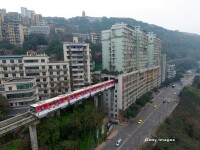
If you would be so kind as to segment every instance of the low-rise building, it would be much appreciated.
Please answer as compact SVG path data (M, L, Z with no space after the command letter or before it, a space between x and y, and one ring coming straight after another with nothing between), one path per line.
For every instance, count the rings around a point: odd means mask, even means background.
M2 81L0 91L0 93L6 97L11 108L28 108L30 104L32 104L39 100L38 92L38 88L36 83L36 79L34 78L17 78L15 79L11 79L6 81Z
M44 99L53 96L65 93L71 91L70 84L70 77L69 66L67 62L52 62L50 61L50 57L45 54L37 54L27 53L27 55L2 56L0 56L0 82L4 81L5 80L19 78L27 77L36 78L37 85L38 85L39 92L38 92L40 99Z

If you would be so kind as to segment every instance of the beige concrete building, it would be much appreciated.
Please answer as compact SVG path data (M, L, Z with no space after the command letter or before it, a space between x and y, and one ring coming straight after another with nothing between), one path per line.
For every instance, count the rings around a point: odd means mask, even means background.
M20 79L15 78L17 79L12 79L5 81L2 82L0 86L0 93L6 97L11 108L29 108L29 105L34 103L39 100L38 92L38 88L36 83L36 79L34 78L18 78Z
M71 86L72 90L76 90L89 85L91 84L91 56L90 52L89 45L88 43L78 43L78 38L76 38L75 40L74 38L74 43L72 43L64 42L63 45L64 61L68 63L69 63L70 75L71 82Z
M17 78L27 77L36 78L36 81L38 86L40 99L44 99L53 96L57 95L71 91L70 85L70 81L69 66L67 62L52 62L50 61L50 57L45 54L36 55L28 54L27 55L13 56L0 56L0 81L2 82L3 80Z
M22 46L23 42L24 42L24 38L23 25L19 23L13 22L10 22L6 23L2 23L1 25L2 39L5 40L9 40L10 43L15 45L18 46Z

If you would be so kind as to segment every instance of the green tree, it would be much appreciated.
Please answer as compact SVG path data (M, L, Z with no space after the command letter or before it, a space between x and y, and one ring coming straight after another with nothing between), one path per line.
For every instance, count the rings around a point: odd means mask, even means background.
M37 45L48 45L48 41L47 37L43 34L30 34L28 38L26 39L25 40L23 44L23 49L26 50L31 50L29 49L33 50L37 50Z
M49 48L47 52L48 55L52 54L56 54L57 61L58 60L63 60L63 56L64 58L63 53L63 44L59 41L53 40L55 41L50 42L49 44Z
M5 96L4 98L4 96L0 94L0 120L4 119L9 108L8 100L7 100Z
M41 123L39 126L39 127L38 131L42 131L38 134L38 138L39 140L41 145L44 146L46 145L48 147L52 150L54 150L59 141L60 133L59 127L59 123L56 119L50 118L45 119L45 122Z
M14 45L9 43L10 42L6 40L2 40L1 42L0 40L0 50L2 48L3 49L10 50L14 49L15 46Z

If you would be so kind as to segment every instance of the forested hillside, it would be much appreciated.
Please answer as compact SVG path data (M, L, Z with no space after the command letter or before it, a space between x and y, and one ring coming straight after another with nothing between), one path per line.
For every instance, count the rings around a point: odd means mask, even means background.
M90 21L90 18L93 18L91 17L76 17L68 19L62 18L52 18L48 17L50 18L45 18L48 22L55 23L57 26L74 25L78 26L77 32L82 33L95 32L99 32L106 29L110 29L113 24L123 22L133 26L140 26L140 27L148 32L153 32L162 40L163 52L167 53L167 57L170 59L186 57L200 57L199 53L200 49L200 35L185 33L176 31L168 30L164 28L139 21L136 20L131 18L108 18L104 17L103 16L101 20L94 21Z

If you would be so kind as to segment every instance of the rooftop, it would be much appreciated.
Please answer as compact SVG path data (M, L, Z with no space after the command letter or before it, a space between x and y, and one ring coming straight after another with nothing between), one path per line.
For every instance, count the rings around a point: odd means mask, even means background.
M3 83L7 83L16 82L26 82L31 81L35 78L14 78L16 79L12 79L5 81L3 81Z

